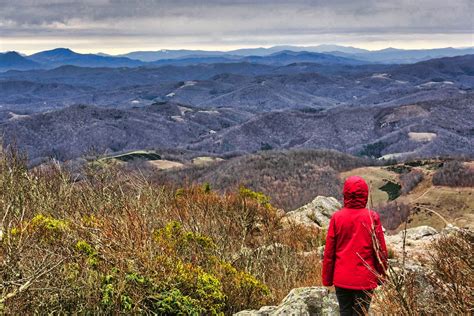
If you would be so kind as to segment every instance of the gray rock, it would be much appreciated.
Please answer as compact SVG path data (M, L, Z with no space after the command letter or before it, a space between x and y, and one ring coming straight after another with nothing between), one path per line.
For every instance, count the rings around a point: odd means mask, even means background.
M384 237L389 248L393 250L395 254L394 258L396 262L392 262L392 267L398 267L402 268L402 261L404 264L404 269L417 270L421 267L418 259L429 255L429 245L441 235L433 228L429 226L420 226L418 227L410 228L406 230L406 237L404 243L404 236L405 232L401 231L395 235L391 235Z
M305 315L309 316L316 315L338 315L338 305L334 294L330 294L326 288L322 287L306 287L302 288L297 288L290 291L290 292L285 298L279 306L265 306L258 310L250 310L242 311L234 315L245 316L257 316L293 315Z
M417 241L422 241L430 239L439 233L433 228L429 226L417 226L419 227L410 228L406 230L406 240L407 244ZM394 235L386 236L386 241L390 244L400 246L403 242L405 232L401 230L398 234Z
M273 314L277 308L277 306L264 306L258 310L247 310L241 311L233 315L244 316L262 316L273 315Z
M422 239L422 238L435 235L438 234L437 230L432 227L428 226L418 226L420 227L416 227L408 229L407 229L406 233L407 239L416 240ZM403 232L400 233L403 234Z
M447 234L451 234L456 233L462 230L459 227L455 226L452 224L448 224L442 229L441 233Z
M333 197L317 196L313 201L297 209L286 214L285 220L318 228L324 228L328 226L332 214L343 206Z

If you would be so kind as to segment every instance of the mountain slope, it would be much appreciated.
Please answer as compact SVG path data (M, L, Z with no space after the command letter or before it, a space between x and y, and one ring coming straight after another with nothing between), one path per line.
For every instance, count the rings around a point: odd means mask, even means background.
M469 94L460 98L388 107L340 107L321 112L293 111L278 111L257 115L235 109L199 108L170 103L159 103L149 106L125 110L99 108L88 106L76 106L41 114L34 114L4 121L0 126L5 143L16 142L20 148L26 150L31 159L52 156L62 160L80 157L93 148L99 152L159 148L179 148L204 153L223 155L273 149L311 148L316 149L334 149L344 152L379 157L423 157L459 155L473 156L472 122L474 118L474 94Z
M224 58L231 56L249 56L262 57L284 51L300 52L323 53L360 60L373 63L403 63L413 63L434 58L448 57L457 56L474 53L474 48L445 48L431 49L409 50L389 48L385 49L372 51L348 46L334 45L323 45L314 46L300 46L284 45L265 48L261 47L257 48L245 48L228 51L179 50L139 51L117 56L130 58L148 62L152 62L160 60L203 58L207 57Z
M405 64L418 62L436 58L459 56L470 54L474 54L474 47L459 49L449 47L449 48L430 49L412 50L408 50L389 48L376 51L352 54L345 54L342 56L350 57L373 62L384 63L390 63L394 64L396 63Z
M335 56L328 54L319 53L303 51L301 52L295 52L287 50L278 52L265 56L249 56L242 59L249 62L257 63L275 65L288 65L294 63L314 63L328 65L338 64L357 65L366 64L367 62L362 61L350 58Z
M460 56L439 58L416 63L411 65L402 65L391 71L392 75L398 79L403 79L409 76L421 79L433 79L440 81L454 77L470 77L474 76L474 54Z
M36 69L42 66L38 63L22 56L16 52L8 52L6 53L0 53L0 72L2 71L13 70Z
M68 104L69 101L70 105L82 95L91 93L93 89L91 88L58 83L39 83L27 81L0 81L0 99L2 104L15 105L10 108L13 110L24 108L22 105L27 105L28 110L37 105L40 109L51 105L53 108L57 106L63 106Z
M448 100L427 102L411 105L384 107L341 107L317 113L306 113L299 111L274 112L260 115L242 124L209 136L197 144L191 145L192 149L220 153L239 151L253 152L265 148L285 149L294 148L328 148L351 153L368 153L377 156L391 154L428 156L458 154L473 155L472 122L474 118L474 110L472 106L474 95ZM430 134L429 138L421 137Z
M423 174L423 178L412 189L396 198L394 202L408 205L412 212L407 227L415 227L421 225L428 225L438 229L444 228L446 224L444 220L430 212L426 209L433 210L439 214L447 221L459 227L474 227L474 196L471 188L467 187L446 186L434 185L432 180L433 176L446 161L433 160L435 161L417 161L386 167L362 167L341 173L340 178L343 182L348 176L359 175L372 184L371 191L372 197L370 201L372 207L380 212L382 222L387 229L396 229L403 221L399 214L389 212L390 208L384 207L390 201L386 192L379 189L389 182L397 183L403 185L402 179L409 171ZM392 212L396 210L396 207L392 207ZM403 225L397 229L402 230Z
M466 93L474 88L474 55L462 56L432 60L411 65L366 65L295 63L286 66L245 63L217 63L179 66L169 65L157 67L117 68L91 68L72 66L64 66L49 70L19 71L11 71L0 74L0 81L5 82L34 82L40 84L53 84L73 86L77 88L77 94L69 94L62 97L55 97L54 85L50 94L45 91L37 96L29 103L30 95L22 95L23 88L19 85L19 93L9 89L3 95L2 104L5 109L20 105L40 110L46 105L47 110L52 106L66 106L77 103L105 106L114 106L122 108L147 105L157 101L171 101L205 108L214 107L234 108L256 113L278 110L299 109L320 110L337 106L398 105L424 101L452 98ZM91 88L83 93L84 87Z
M12 71L0 74L0 79L7 80L15 80L32 81L46 83L63 83L77 85L90 86L100 88L114 88L162 83L177 82L187 80L199 80L208 79L216 75L224 73L254 76L272 72L275 68L267 65L263 65L244 63L217 63L215 64L205 64L182 66L176 66L170 65L158 67L118 68L96 68L72 66L62 66L54 69L46 70L28 71L22 72Z
M334 151L326 150L291 150L289 151L269 151L240 156L203 166L194 166L183 169L171 170L163 174L155 175L162 182L170 182L180 186L192 183L200 184L209 183L212 188L224 191L230 191L242 185L265 194L271 197L271 203L288 211L295 209L313 200L315 196L321 195L341 198L340 188L342 184L338 176L338 172L350 170L356 167L364 166L368 163L363 159Z
M72 50L64 48L58 48L52 50L40 52L27 57L32 60L45 66L45 67L52 68L65 65L71 65L85 67L136 67L144 65L143 62L123 57L115 57L103 56L92 54L80 54L72 51Z
M196 141L201 137L232 125L240 124L249 118L248 115L231 110L207 111L177 104L165 103L141 108L123 110L81 105L77 105L54 111L13 117L1 123L0 128L3 134L5 143L16 142L20 148L28 153L30 159L53 157L60 160L67 160L82 156L92 151L101 154L105 152L112 152L150 148L175 148Z

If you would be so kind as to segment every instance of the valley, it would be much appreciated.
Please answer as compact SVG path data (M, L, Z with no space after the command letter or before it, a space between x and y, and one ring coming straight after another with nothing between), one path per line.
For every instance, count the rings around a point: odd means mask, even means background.
M28 154L33 165L52 158L62 161L80 158L86 154L107 155L122 151L177 148L194 152L196 156L217 155L238 155L273 149L333 149L355 155L389 159L424 158L440 156L459 156L472 157L473 139L472 124L473 120L474 55L441 58L403 65L361 63L327 54L284 51L242 62L192 64L105 68L84 67L65 65L52 69L0 72L0 127L5 145L14 142ZM66 50L64 59L74 53Z
M474 84L473 1L372 1L346 0L330 1L126 0L17 0L0 2L0 315L180 315L201 316L474 315Z

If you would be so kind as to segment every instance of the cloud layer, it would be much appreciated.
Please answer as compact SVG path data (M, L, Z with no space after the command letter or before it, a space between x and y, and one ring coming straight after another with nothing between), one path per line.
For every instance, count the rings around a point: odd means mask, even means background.
M283 44L352 43L389 42L400 43L408 41L427 42L431 41L450 42L446 44L472 45L473 35L474 6L472 0L396 0L333 0L259 1L237 0L231 1L209 0L138 0L134 1L120 0L51 0L47 1L23 0L0 0L0 50L15 49L14 45L27 48L55 43L61 46L71 45L85 49L127 49L133 47L165 48L188 47L218 48L244 46Z

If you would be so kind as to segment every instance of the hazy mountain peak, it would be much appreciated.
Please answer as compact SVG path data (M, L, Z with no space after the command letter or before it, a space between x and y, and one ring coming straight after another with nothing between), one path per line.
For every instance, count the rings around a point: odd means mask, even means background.
M2 54L4 58L23 58L18 52L14 51L9 51L7 52L6 52Z
M379 52L393 52L402 51L402 49L392 48L394 47L390 47L383 49L379 50Z
M331 44L322 44L315 47L313 48L319 52L325 53L336 52L341 52L350 54L365 53L369 51L364 49L354 47L352 46L346 46Z
M29 56L40 56L38 55L47 56L53 56L58 55L69 56L77 54L79 53L77 53L68 48L55 48L55 49L44 51L31 55Z
M38 68L38 64L20 55L18 52L14 51L10 51L5 53L0 53L0 70L7 70L11 69L14 70L31 69Z

